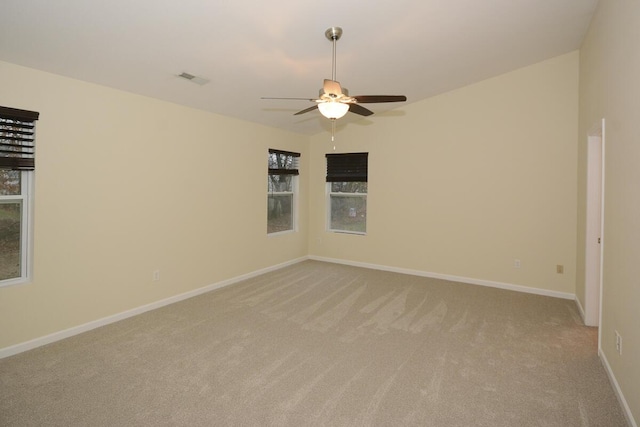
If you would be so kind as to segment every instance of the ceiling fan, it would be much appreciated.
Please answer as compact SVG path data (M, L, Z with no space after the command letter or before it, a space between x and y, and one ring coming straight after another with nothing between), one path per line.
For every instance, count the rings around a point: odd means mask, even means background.
M315 105L297 112L293 115L300 115L318 109L322 115L332 120L335 127L335 121L350 112L363 116L370 116L374 112L360 105L360 104L369 103L404 102L407 98L403 95L366 95L350 96L347 89L342 87L336 79L336 43L342 35L343 30L339 27L331 27L325 31L325 37L333 43L332 76L331 80L325 79L322 89L319 92L319 98L315 99L305 98L285 98L263 97L263 99L307 100L315 103Z

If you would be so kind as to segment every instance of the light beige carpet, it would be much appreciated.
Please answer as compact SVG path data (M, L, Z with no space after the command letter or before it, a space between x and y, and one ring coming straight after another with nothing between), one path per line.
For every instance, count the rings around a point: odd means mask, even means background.
M597 330L583 326L573 301L398 274L308 261L0 361L0 426L242 426L265 425L300 426L625 426L625 419L596 353Z

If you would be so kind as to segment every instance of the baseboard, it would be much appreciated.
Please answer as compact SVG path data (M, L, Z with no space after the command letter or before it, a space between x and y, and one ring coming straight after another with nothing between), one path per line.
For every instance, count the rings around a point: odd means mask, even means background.
M576 305L578 309L580 315L583 322L584 323L586 324L586 321L585 312L582 306L578 297L576 295L575 299Z
M305 256L299 258L222 281L191 291L93 321L15 345L0 349L0 359L7 357L48 344L140 314L217 289L310 259L320 261L412 275L446 280L491 287L560 298L577 300L574 294L552 291L505 283L422 271L339 259L314 256Z
M614 390L619 402L622 407L630 427L638 427L630 408L618 383L616 378L602 349L598 349L598 354L600 358Z
M70 337L125 319L156 309L190 298L248 279L295 264L309 259L306 256L289 261L242 275L187 292L106 317L44 336L28 341L0 349L0 359L4 358Z
M439 279L477 285L497 288L527 293L554 297L558 298L576 300L575 294L528 287L525 286L472 278L442 274L423 271L360 262L315 256L309 256L308 259L319 261L341 264L378 270Z

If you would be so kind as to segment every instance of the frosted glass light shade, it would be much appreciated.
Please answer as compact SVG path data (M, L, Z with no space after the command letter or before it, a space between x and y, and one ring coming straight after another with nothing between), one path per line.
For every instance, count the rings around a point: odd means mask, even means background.
M345 103L339 102L323 102L318 104L318 108L322 115L330 119L338 119L342 117L347 113L349 109L349 105Z

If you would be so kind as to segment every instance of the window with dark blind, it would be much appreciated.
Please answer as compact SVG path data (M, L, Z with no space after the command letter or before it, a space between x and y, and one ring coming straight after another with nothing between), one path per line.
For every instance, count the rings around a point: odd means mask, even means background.
M28 281L30 274L32 234L31 223L32 177L35 166L35 122L39 117L39 113L0 106L0 286L13 284Z
M298 153L279 150L269 149L268 156L268 174L267 221L267 232L268 234L295 230L296 222L296 204L297 180L299 173L298 167L300 154Z
M368 153L346 153L342 154L326 154L327 168L326 176L328 200L328 227L329 231L343 232L357 234L366 234L368 178Z
M326 178L327 182L367 182L368 166L368 153L346 153L342 154L327 154L327 173Z
M15 109L6 107L0 107L0 168L15 170L34 170L35 166L35 122L39 117L39 113L31 111Z

